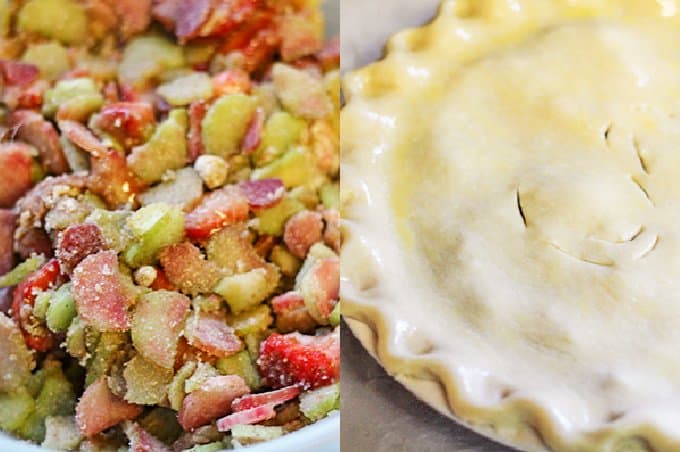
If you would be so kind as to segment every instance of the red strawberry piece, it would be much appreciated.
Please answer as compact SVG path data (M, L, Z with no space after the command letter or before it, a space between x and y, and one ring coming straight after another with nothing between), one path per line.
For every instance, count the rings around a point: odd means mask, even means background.
M189 311L191 301L185 296L176 292L171 292L162 290L145 295L136 303L132 321L132 341L137 351L150 361L164 368L172 368L175 362L179 339L184 325L184 321Z
M139 405L131 404L116 396L110 390L107 382L108 376L103 376L86 388L76 407L76 420L80 433L85 437L91 437L123 421L133 419L140 415L143 410L143 406Z
M154 436L142 428L137 423L129 422L124 425L124 430L129 440L129 450L132 452L171 452L170 448Z
M248 219L249 209L248 199L237 186L228 186L205 196L194 210L185 216L185 228L187 236L192 239L197 239L206 238L226 226L237 223Z
M71 170L63 153L59 139L59 136L51 122L45 120L40 114L33 111L25 110L19 110L12 113L9 118L9 125L15 130L17 138L34 146L38 151L43 163L50 173L60 174Z
M338 380L340 371L340 351L339 336L337 329L334 333L323 336L311 336L294 333L283 335L276 333L270 336L261 344L258 364L262 378L265 384L274 388L279 388L299 383L304 389L314 388L331 384Z
M286 333L295 331L306 332L310 332L314 330L317 324L313 317L310 314L305 304L304 298L297 292L288 292L272 299L272 305L276 318L276 328L278 332Z
M14 206L15 202L29 190L33 184L31 174L33 160L30 147L22 143L8 143L0 145L0 174L6 176L0 178L0 207L6 208L10 208Z
M250 392L249 388L243 379L237 375L227 375L211 377L197 389L187 395L178 414L178 420L181 426L187 431L193 430L231 412L232 402L236 399Z
M95 116L93 127L106 132L113 136L118 141L122 144L127 147L143 144L152 130L155 122L153 107L149 102L119 102L106 105L102 109L99 114Z
M12 269L14 265L13 246L13 237L16 226L17 215L13 211L0 209L0 275L3 275Z
M33 314L33 307L38 294L44 291L59 284L60 268L59 263L56 259L52 259L18 285L14 292L12 306L12 317L16 324L20 326L28 347L38 351L44 352L49 350L56 345L56 341L52 333L48 330L44 328L33 328L39 323Z
M208 106L204 101L194 101L189 108L189 132L188 137L189 159L190 162L194 162L198 157L204 153L204 148L201 136L202 126L202 122L207 112Z
M238 352L243 348L243 344L239 337L234 334L234 329L228 326L224 317L218 314L201 312L196 314L188 320L185 329L185 335L189 344L198 349L217 357L228 357Z
M269 404L238 412L237 412L222 418L217 421L217 427L219 431L226 432L231 430L234 426L241 425L250 425L274 418L276 415L275 404Z
M58 123L60 129L66 136L69 140L84 150L92 154L92 155L101 156L107 152L108 148L87 128L79 122L68 120L63 120Z
M205 259L199 248L190 243L187 242L169 246L163 249L160 254L160 261L170 282L180 288L182 292L194 295L211 292L222 276L221 270L212 262Z
M216 95L220 96L228 94L243 93L249 93L251 89L251 81L249 75L245 71L238 69L229 69L216 74L212 77L214 90Z
M34 82L39 76L39 69L34 64L22 63L14 61L4 60L0 60L0 72L2 75L4 82L9 85L27 86Z
M321 50L317 52L316 56L321 65L325 71L328 71L339 67L340 63L340 41L339 37L335 37L325 43L325 45Z
M236 412L251 409L259 406L272 404L275 405L279 405L293 399L299 395L301 391L298 386L291 386L277 390L263 393L246 395L235 400L232 404L232 410Z
M106 249L106 243L100 228L96 225L92 224L77 224L69 227L61 234L57 251L57 257L60 263L62 272L69 275L77 265L87 256L97 253Z
M299 258L305 258L310 247L316 243L323 240L323 229L324 227L321 214L314 212L305 210L294 215L287 221L284 227L284 234L283 236L284 242L292 253Z
M128 169L126 160L124 155L112 149L100 156L93 156L91 160L91 173L88 179L88 187L91 191L100 196L106 201L108 205L115 207L124 206L127 204L135 204L137 195L143 190L144 184Z
M245 195L251 208L256 209L262 209L271 207L275 205L282 199L285 192L285 188L281 179L274 178L272 179L264 179L248 181L244 181L240 185L242 191Z
M334 209L328 209L323 212L323 217L325 222L324 237L324 242L335 251L339 253L342 237L340 227L340 215L338 211Z
M130 325L130 321L127 309L131 301L123 288L118 263L116 251L103 251L96 254L90 255L80 262L73 272L73 290L77 308L80 318L87 324L101 331L126 331Z
M39 109L43 102L43 97L45 92L50 86L48 82L44 80L38 80L25 87L12 87L18 89L18 96L16 100L18 108L33 109Z
M176 291L177 287L169 281L168 277L164 271L160 269L156 269L157 274L156 278L152 284L151 287L152 290L161 290Z
M248 127L247 131L243 139L241 147L244 154L252 154L258 147L260 145L262 132L264 127L265 117L265 113L263 109L258 107L255 112Z

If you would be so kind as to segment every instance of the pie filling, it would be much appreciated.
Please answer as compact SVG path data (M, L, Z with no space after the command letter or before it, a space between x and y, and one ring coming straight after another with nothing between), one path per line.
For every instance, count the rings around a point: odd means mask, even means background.
M676 2L640 2L486 1L445 3L440 17L430 26L396 35L385 60L347 77L349 100L343 116L345 174L354 171L345 188L355 194L347 209L348 233L346 260L373 263L376 282L362 289L354 272L348 269L342 295L351 300L348 315L372 324L385 324L379 358L392 373L442 378L454 416L491 426L504 439L503 426L527 423L549 447L572 450L576 447L617 447L611 438L639 435L645 444L661 450L680 446L680 261L680 28ZM420 354L404 345L420 334L433 344Z

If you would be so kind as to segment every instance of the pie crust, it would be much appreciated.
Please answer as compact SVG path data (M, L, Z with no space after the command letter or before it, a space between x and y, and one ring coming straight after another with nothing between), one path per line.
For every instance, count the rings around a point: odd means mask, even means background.
M342 189L345 242L342 257L343 313L364 344L392 375L437 409L480 432L520 448L534 450L680 450L680 74L680 0L451 0L443 2L438 18L425 27L400 32L389 41L385 59L346 76L343 87L347 102L342 114Z

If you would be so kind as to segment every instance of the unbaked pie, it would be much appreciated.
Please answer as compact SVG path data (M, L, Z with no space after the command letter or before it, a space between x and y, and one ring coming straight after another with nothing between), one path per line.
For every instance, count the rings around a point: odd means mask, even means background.
M672 0L445 0L438 18L424 28L402 31L390 41L385 59L348 75L345 80L346 106L342 114L344 232L342 297L344 314L363 341L388 371L439 410L494 438L520 448L562 450L680 450L680 2Z

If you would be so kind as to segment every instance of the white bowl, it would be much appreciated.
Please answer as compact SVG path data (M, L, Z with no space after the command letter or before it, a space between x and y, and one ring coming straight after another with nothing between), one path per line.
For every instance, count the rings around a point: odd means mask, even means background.
M285 451L306 452L340 452L340 414L337 412L328 417L300 430L269 442L244 448L250 452L281 452ZM0 432L0 452L44 452L44 449L33 444L16 439ZM327 36L331 37L337 35L339 31L339 16L340 0L324 0L324 10L326 17Z

